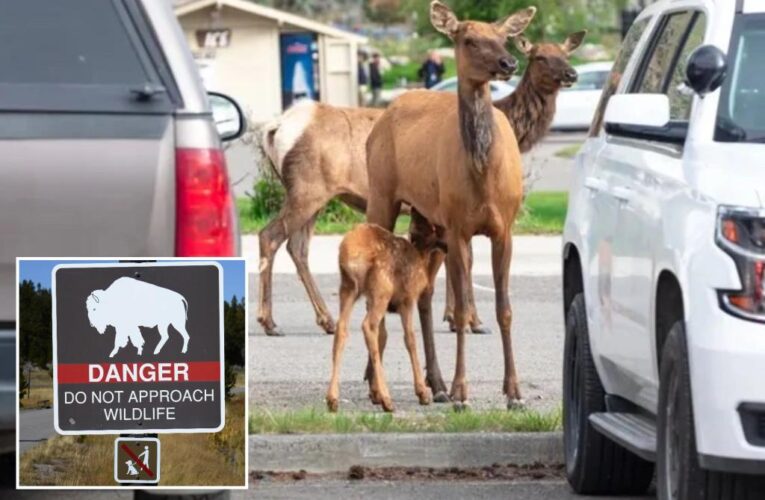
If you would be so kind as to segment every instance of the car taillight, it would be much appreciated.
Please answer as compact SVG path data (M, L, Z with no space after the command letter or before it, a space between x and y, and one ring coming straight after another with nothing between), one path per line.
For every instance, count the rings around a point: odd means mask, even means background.
M180 148L176 151L176 256L202 256L211 257L235 255L236 248L232 201L227 174L224 153L219 149L206 149Z
M719 292L721 306L730 313L749 320L765 322L765 211L734 207L720 207L718 215L717 242L735 261L742 284L742 289L735 291L724 290Z

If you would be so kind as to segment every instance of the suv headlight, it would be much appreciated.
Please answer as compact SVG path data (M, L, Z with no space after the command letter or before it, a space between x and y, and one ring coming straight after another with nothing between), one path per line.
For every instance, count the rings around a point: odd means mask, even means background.
M760 210L726 206L721 206L718 211L717 233L716 238L717 244L733 258L736 264L742 284L742 290L734 291L727 290L719 291L720 303L723 309L732 314L753 321L765 322L765 210Z

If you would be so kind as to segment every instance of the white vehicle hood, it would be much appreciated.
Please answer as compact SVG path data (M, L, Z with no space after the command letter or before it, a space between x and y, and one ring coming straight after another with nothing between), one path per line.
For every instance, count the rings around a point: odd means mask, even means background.
M765 144L731 143L714 143L707 146L686 148L688 152L686 166L686 175L702 196L709 198L718 204L758 208L765 208Z

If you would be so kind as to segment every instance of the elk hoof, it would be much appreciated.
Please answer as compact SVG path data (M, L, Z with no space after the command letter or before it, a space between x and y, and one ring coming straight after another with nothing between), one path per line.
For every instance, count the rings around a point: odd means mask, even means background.
M263 325L264 331L267 336L276 337L282 337L286 335L273 323L269 325Z
M433 397L433 402L438 403L447 403L451 401L451 400L448 394L445 390L441 390L441 391L436 392Z
M473 326L470 327L473 334L482 335L488 335L492 334L492 330L488 327L481 324L479 325Z
M389 397L388 399L384 399L382 402L382 407L384 411L390 413L394 412L394 406L391 399L390 401Z
M327 407L328 411L333 413L337 412L339 404L339 403L338 399L335 399L327 398Z
M323 319L318 319L317 322L320 327L324 330L327 335L334 335L336 331L336 326L332 318L327 318Z
M467 400L465 401L456 401L453 403L453 407L454 411L459 412L468 411L470 408L470 404Z
M381 396L377 392L371 391L369 394L369 398L371 402L375 405L379 405L383 403L383 400Z
M430 405L431 401L431 394L429 390L425 390L425 391L418 394L419 404L425 406Z
M510 410L524 410L526 407L525 402L523 399L519 398L518 399L508 398L507 403L507 409Z

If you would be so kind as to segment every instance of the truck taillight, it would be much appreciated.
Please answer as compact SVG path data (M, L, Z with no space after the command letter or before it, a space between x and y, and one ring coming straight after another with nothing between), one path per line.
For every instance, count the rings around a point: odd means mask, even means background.
M219 149L206 149L180 148L176 151L176 256L195 256L216 257L235 256L236 248L232 201L227 174L224 153Z

